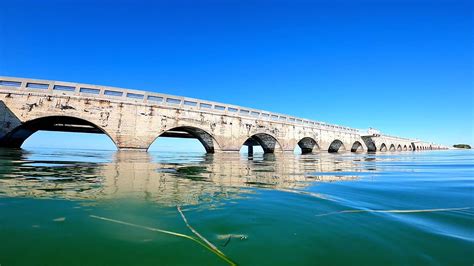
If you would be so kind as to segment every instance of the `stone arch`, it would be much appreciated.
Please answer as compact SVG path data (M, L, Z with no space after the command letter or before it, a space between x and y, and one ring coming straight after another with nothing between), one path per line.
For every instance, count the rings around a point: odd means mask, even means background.
M267 133L256 133L251 136L244 141L241 146L245 145L249 146L260 145L265 153L274 153L276 149L280 151L282 151L282 147L280 143L275 136L272 135Z
M368 153L369 152L376 152L377 148L376 149L376 145L372 138L365 136L361 136L362 139L366 145Z
M389 150L390 151L396 151L396 148L394 144L391 144Z
M403 147L403 151L407 151L408 149L407 145L404 145Z
M363 152L364 150L363 146L362 145L359 141L355 141L352 146L351 148L351 152Z
M335 153L341 151L345 151L346 149L342 141L335 139L336 140L332 141L330 145L329 144L328 152L331 153Z
M194 138L198 140L202 144L205 149L207 153L213 153L217 151L221 150L220 144L218 142L215 137L214 137L209 133L207 131L197 127L189 126L180 126L174 127L166 130L160 133L155 139L147 148L148 149L158 138L163 137L189 138Z
M382 143L379 149L379 151L384 152L388 151L387 150L387 147L385 143Z
M429 147L429 150L433 150L433 148L431 144Z
M367 152L376 152L377 150L377 145L376 147L375 143L371 137L363 136L361 136L362 141L364 141L365 145L367 148Z
M398 151L402 151L402 147L401 144L399 144L396 149Z
M316 141L313 138L309 137L304 137L297 143L300 148L301 148L301 152L304 154L313 152L314 148L315 149L319 150L320 148Z
M117 148L117 140L109 134L106 130L94 123L84 119L73 116L66 116L56 115L54 116L45 116L32 119L25 122L15 128L3 137L0 141L0 147L20 148L25 141L27 139L36 132L41 130L46 131L73 132L78 133L87 133L104 134L108 136Z

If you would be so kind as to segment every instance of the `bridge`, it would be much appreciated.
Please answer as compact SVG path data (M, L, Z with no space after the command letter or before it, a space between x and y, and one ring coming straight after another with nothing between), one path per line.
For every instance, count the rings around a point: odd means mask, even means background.
M39 130L50 131L77 132L100 134L106 134L113 142L119 150L131 150L146 151L158 137L197 138L208 153L223 152L239 152L244 144L252 152L253 146L260 145L265 153L284 152L293 152L298 145L303 153L309 153L317 151L340 152L344 151L363 152L412 151L446 149L446 147L425 141L386 135L371 131L366 131L255 109L209 101L144 91L96 85L0 76L0 147L20 148L26 139Z

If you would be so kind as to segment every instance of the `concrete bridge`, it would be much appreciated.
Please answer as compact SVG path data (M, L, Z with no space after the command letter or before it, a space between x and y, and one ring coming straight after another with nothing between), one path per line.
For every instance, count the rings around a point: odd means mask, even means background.
M119 150L139 150L146 151L158 137L197 138L208 153L221 152L238 152L244 144L252 151L253 146L260 145L266 153L281 152L293 152L298 145L304 154L317 151L339 152L344 151L367 152L409 151L446 149L446 147L423 141L392 136L309 120L281 114L221 103L150 92L95 85L54 81L6 77L0 77L0 147L19 148L28 137L40 130L106 134L112 140Z

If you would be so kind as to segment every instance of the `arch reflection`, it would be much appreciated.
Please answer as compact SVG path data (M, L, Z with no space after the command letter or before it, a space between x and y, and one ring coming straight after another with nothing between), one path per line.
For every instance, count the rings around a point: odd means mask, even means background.
M81 161L69 154L36 154L23 151L0 150L0 160L7 162L0 173L0 196L19 197L57 198L79 200L100 200L124 198L136 198L164 205L186 205L240 198L255 192L255 188L288 191L303 191L316 182L330 182L356 180L360 177L359 172L373 171L376 166L360 163L369 160L368 155L346 156L337 156L329 154L307 155L263 154L250 157L238 154L198 154L125 152L87 153L80 155L89 160ZM54 158L67 158L60 161Z

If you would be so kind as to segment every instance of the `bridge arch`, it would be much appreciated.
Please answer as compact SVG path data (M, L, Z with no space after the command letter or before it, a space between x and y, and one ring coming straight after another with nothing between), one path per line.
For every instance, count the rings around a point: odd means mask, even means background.
M379 151L384 152L388 151L387 150L387 147L385 143L382 143L379 149Z
M395 145L393 144L391 144L389 150L390 151L396 151Z
M317 150L321 149L320 148L318 144L313 138L309 137L304 137L297 143L301 150L302 154L305 154L313 152L315 149Z
M334 153L342 151L345 151L346 149L342 141L338 139L334 139L329 146L328 151L330 153Z
M216 138L205 130L197 127L191 126L178 126L166 130L161 132L155 139L147 148L148 150L155 141L161 137L165 137L188 138L193 138L198 140L202 145L207 153L213 153L222 149Z
M403 151L407 151L408 150L407 145L404 145L403 147Z
M351 148L351 152L363 152L364 150L363 146L362 145L359 141L355 141L352 146Z
M251 146L260 145L265 153L274 153L276 149L278 151L283 151L282 147L280 143L276 137L271 134L267 133L256 133L247 138L241 145L242 146L246 145L250 147Z
M401 144L399 144L396 149L398 151L402 151L402 147Z
M113 144L117 149L117 140L101 127L96 124L85 119L72 116L55 115L53 116L45 116L32 119L25 122L15 128L5 135L0 141L0 146L14 148L20 148L22 145L30 136L39 131L49 131L64 132L83 133L104 134L109 137Z
M365 144L367 148L367 152L376 152L377 149L376 144L372 138L364 136L361 136L361 138Z

